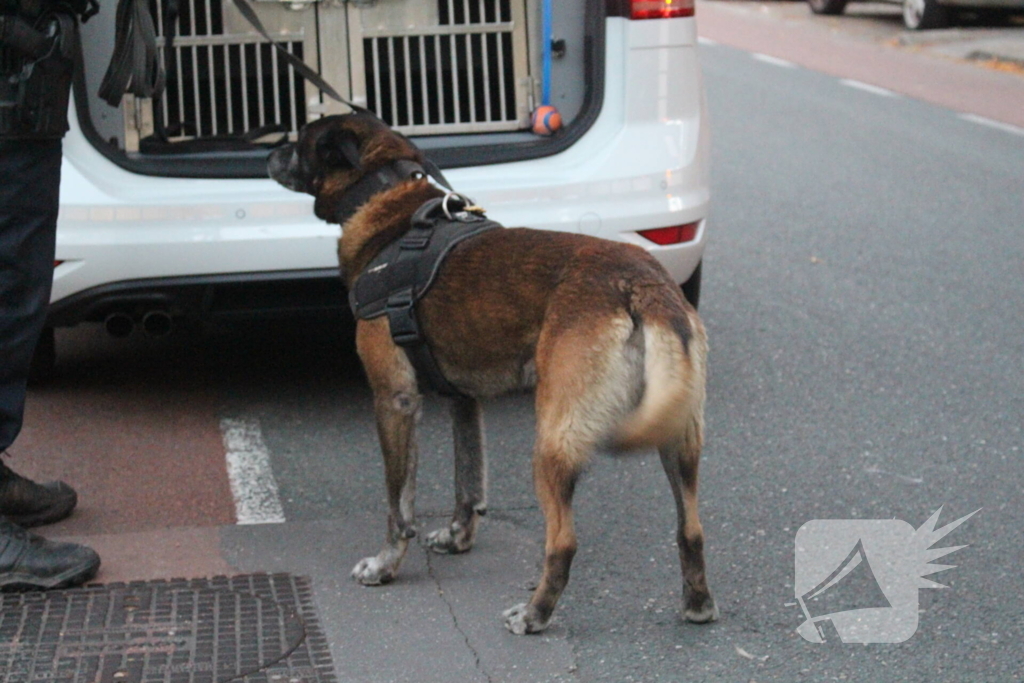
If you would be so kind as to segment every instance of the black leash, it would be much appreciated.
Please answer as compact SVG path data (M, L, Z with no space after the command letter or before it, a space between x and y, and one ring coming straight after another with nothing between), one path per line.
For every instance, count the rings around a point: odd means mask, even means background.
M270 43L289 64L308 81L333 99L350 107L357 112L372 112L341 97L336 90L301 60L272 38L247 0L233 0L234 5L242 15L257 31L262 37Z
M116 29L114 54L100 88L100 96L112 106L119 106L123 94L130 93L140 97L158 97L163 91L165 77L157 59L156 30L147 0L119 0L115 22ZM246 0L233 0L235 6L242 15L280 54L300 75L327 95L359 112L370 111L341 97L336 90L301 60L272 38L253 9ZM172 0L165 10L165 64L171 64L171 47L174 37L179 6L178 0Z
M115 44L112 58L99 89L99 96L112 107L118 107L125 92L144 98L159 98L165 87L164 72L159 63L156 41L156 31L147 0L119 0L115 21Z
M348 106L355 112L369 115L383 122L375 112L354 103L344 98L327 82L300 59L290 52L281 44L273 39L247 0L233 0L234 5L242 15L265 40L270 43L289 64L304 78L324 93L333 99ZM433 161L424 155L423 165L428 175L449 191L453 188Z
M99 95L112 106L119 106L123 95L128 92L140 97L155 99L154 114L155 140L147 142L145 153L163 153L211 151L256 147L255 139L272 132L282 132L279 127L267 127L239 135L227 135L181 147L181 142L170 142L159 101L165 90L165 72L160 67L157 55L155 26L146 0L119 0L115 22L116 28L115 49L110 65L101 85ZM298 74L331 98L351 108L353 112L369 115L381 120L376 113L344 98L316 72L271 36L247 0L232 0L237 10ZM164 13L164 64L167 70L171 69L176 57L173 51L181 0L167 0ZM452 187L435 163L424 155L423 167L427 174L450 192ZM268 146L275 146L286 141L284 137Z

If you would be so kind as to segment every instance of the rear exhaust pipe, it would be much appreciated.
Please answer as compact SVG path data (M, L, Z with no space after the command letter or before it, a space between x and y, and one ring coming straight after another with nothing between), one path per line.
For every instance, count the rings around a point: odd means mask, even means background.
M110 314L105 318L104 325L107 332L110 336L117 338L123 338L129 336L134 329L135 325L134 321L130 315L122 312L115 312Z
M163 337L170 334L173 327L173 323L170 314L165 311L150 311L143 316L142 321L143 330L150 336L155 337Z

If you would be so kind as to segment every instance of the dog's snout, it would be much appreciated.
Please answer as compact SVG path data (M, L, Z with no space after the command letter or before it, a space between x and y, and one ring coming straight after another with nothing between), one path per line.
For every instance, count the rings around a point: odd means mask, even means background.
M306 185L300 177L297 151L295 143L290 143L272 151L268 158L267 169L269 177L291 190L299 192L307 192Z

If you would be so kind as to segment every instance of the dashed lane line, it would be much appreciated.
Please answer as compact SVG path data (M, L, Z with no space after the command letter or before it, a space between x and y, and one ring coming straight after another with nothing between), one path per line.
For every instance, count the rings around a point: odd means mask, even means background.
M753 58L759 61L773 65L786 68L796 68L796 64L787 60L761 53L750 53Z
M896 97L900 96L896 92L877 86L867 83L851 79L840 79L840 83L846 86L885 97Z
M975 114L967 113L962 113L958 115L961 119L1014 134L1024 136L1024 128L1019 127L1014 125L986 118Z
M960 119L1020 136L1024 136L1024 127L1019 126L991 119L972 113L961 113L957 114ZM901 93L853 79L837 79L842 85L881 96L893 98L899 98L904 97ZM776 66L793 69L798 68L798 65L787 60L762 53L747 51L737 48L750 55L753 59ZM701 45L714 46L720 45L717 41L698 35L698 41Z
M269 452L264 442L259 420L251 418L224 418L220 424L226 455L227 470L236 510L236 520L239 525L284 523L285 517L278 490L271 466Z

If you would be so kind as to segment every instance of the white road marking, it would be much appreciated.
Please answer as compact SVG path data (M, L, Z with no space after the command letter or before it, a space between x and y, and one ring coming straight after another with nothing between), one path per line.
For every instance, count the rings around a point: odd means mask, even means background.
M786 60L762 53L750 53L753 58L763 62L777 66L788 68L796 68L796 64Z
M968 121L994 128L1015 134L1024 136L1024 128L1019 127L1014 125L990 119L973 114L966 113L964 114L959 114L959 118Z
M241 525L283 523L285 518L278 491L278 487L271 468L268 450L264 442L259 421L255 419L244 419L224 418L220 424L226 455L228 476L235 504L237 523Z
M702 45L713 46L717 46L718 42L708 38L700 36L698 36L698 43Z
M866 468L864 471L869 474L878 474L888 476L902 481L907 483L918 484L923 483L924 479L919 477L915 477L886 471L881 469L873 465Z
M897 93L890 90L856 80L848 79L841 79L839 82L844 85L878 95L889 97L898 97Z

